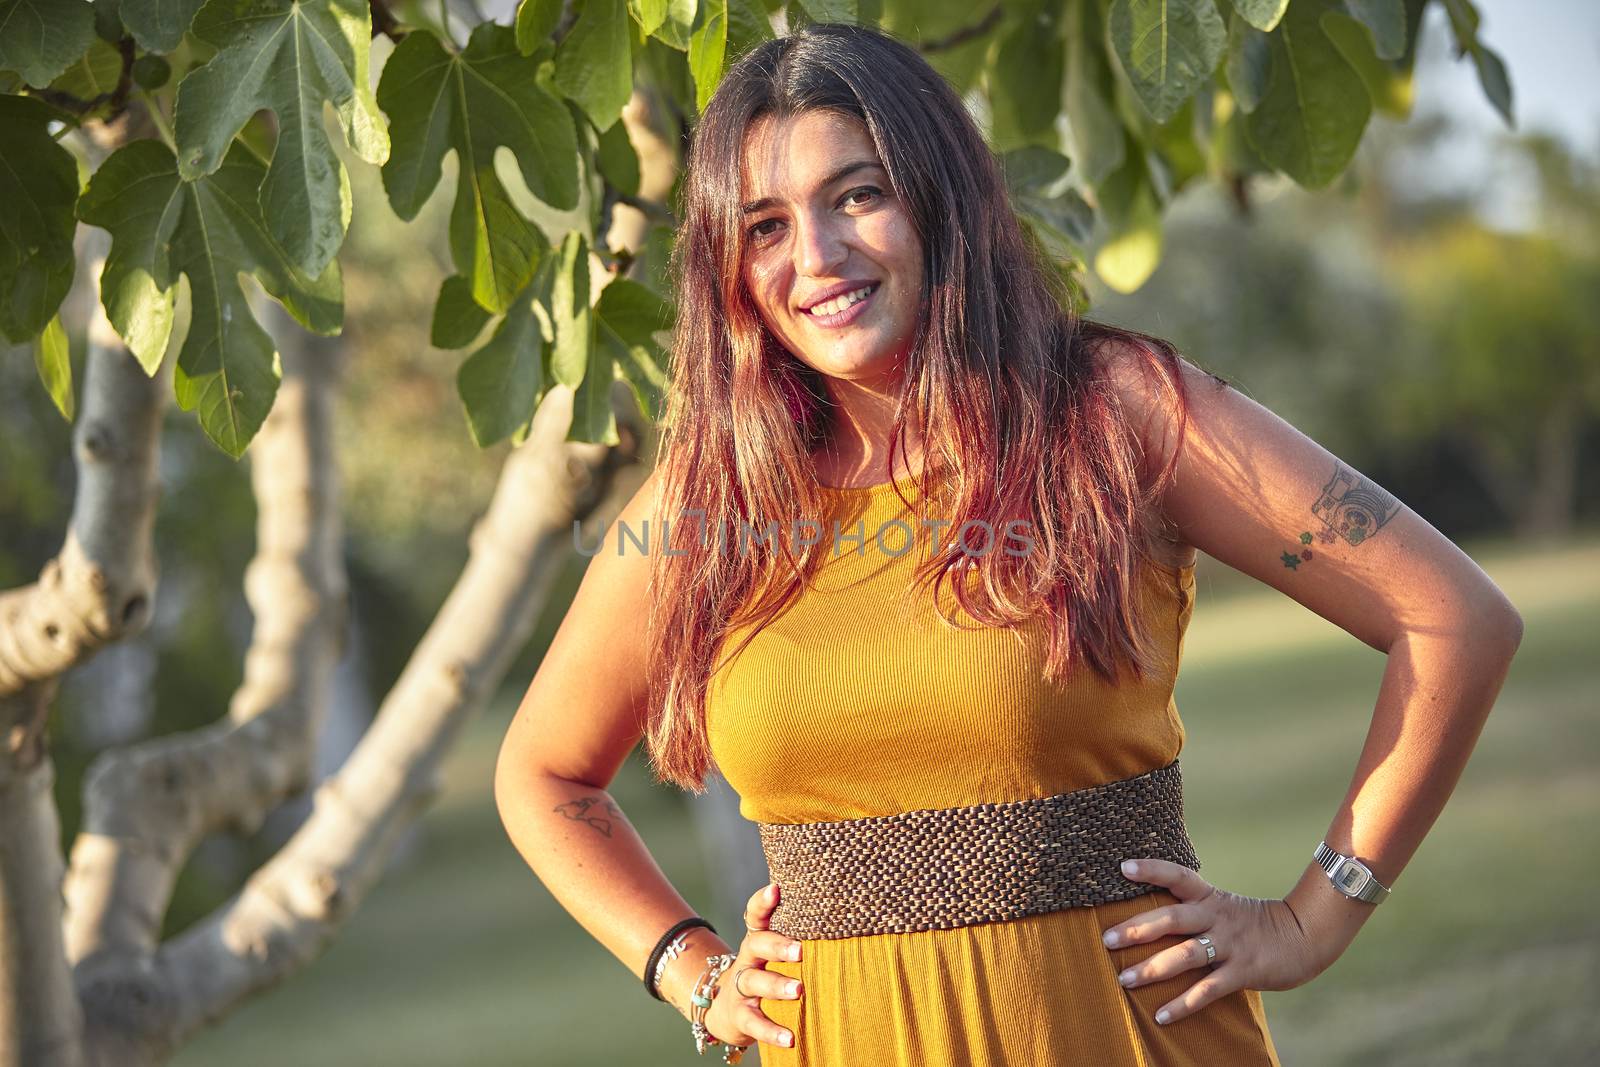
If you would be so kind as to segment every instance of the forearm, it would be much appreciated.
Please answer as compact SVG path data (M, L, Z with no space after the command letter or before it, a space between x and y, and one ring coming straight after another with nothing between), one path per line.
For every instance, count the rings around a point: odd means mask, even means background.
M1325 837L1330 847L1365 861L1381 884L1392 887L1430 829L1457 784L1506 677L1520 634L1520 625L1486 623L1469 636L1410 630L1390 648L1373 718L1354 777ZM1286 899L1309 937L1324 949L1329 963L1345 950L1375 906L1343 896L1315 863L1309 863Z
M678 921L696 913L670 883L625 815L607 791L546 774L497 774L495 792L501 819L516 849L561 905L592 935L635 975L640 975L660 935ZM692 985L705 967L705 956L734 950L710 930L696 926L686 931L687 950L668 963L658 988L664 998L687 1018Z

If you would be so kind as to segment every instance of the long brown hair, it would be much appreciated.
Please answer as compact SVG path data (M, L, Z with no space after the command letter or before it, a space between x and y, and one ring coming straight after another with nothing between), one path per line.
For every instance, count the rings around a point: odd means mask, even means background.
M1005 627L1043 616L1051 629L1045 677L1059 682L1078 658L1112 682L1122 659L1143 677L1156 655L1136 604L1136 570L1152 557L1152 501L1170 480L1177 453L1148 479L1140 445L1103 370L1102 344L1130 345L1155 369L1163 400L1188 414L1176 350L1165 340L1080 318L1013 214L998 162L956 94L913 48L876 29L818 23L754 48L726 73L692 135L672 266L678 312L657 466L660 515L690 533L652 556L648 662L650 702L644 742L658 778L699 793L714 765L706 735L705 699L719 649L733 627L757 629L782 612L824 560L826 537L795 555L780 538L781 553L728 552L711 533L713 523L783 524L826 513L812 454L830 435L830 407L822 376L775 342L742 283L741 162L745 134L754 120L828 108L862 121L925 247L924 306L904 368L891 445L904 453L907 420L915 420L923 446L923 473L938 467L941 513L958 530L969 519L1000 531L1015 516L1032 522L1033 549L1021 557L994 551L974 558L982 596L970 597L951 556L934 555L916 570L915 588L949 575L959 605L980 624Z

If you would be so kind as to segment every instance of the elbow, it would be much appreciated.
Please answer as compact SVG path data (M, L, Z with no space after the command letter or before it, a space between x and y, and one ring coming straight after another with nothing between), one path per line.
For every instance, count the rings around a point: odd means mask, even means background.
M1483 631L1493 639L1497 647L1502 649L1508 661L1520 646L1524 631L1524 618L1500 589L1496 586L1492 599L1484 605L1478 616Z
M493 779L493 794L496 808L502 823L509 828L511 815L517 806L519 789L527 780L519 765L521 761L508 739L502 745L497 758Z

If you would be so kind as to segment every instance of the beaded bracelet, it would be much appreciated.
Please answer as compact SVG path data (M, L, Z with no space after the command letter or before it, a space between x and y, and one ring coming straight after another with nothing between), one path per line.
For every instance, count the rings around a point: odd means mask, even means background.
M708 1046L725 1043L709 1033L704 1024L705 1017L720 989L718 981L721 975L737 958L735 954L726 953L706 957L708 965L697 981L691 996L691 1033L695 1040L697 1053L703 1056ZM723 1062L731 1064L739 1063L745 1051L743 1046L725 1045Z

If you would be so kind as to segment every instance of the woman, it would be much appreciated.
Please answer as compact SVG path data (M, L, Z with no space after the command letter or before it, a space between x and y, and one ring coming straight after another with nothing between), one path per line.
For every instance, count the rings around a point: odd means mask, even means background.
M728 1063L759 1041L766 1065L1277 1064L1259 993L1305 984L1339 957L1420 843L1458 779L1521 636L1520 616L1471 559L1377 485L1158 339L1078 319L1015 223L996 163L955 94L912 49L873 31L822 24L758 47L729 71L694 132L675 262L679 316L661 458L596 555L504 741L495 786L506 828L529 864L585 928L689 1020L697 1049L720 1043ZM1272 586L1390 656L1365 750L1316 856L1283 899L1246 898L1206 882L1183 829L1177 757L1185 734L1171 699L1199 550ZM750 900L735 949L676 894L605 788L641 737L659 778L698 792L713 769L725 775L760 832L774 882Z

